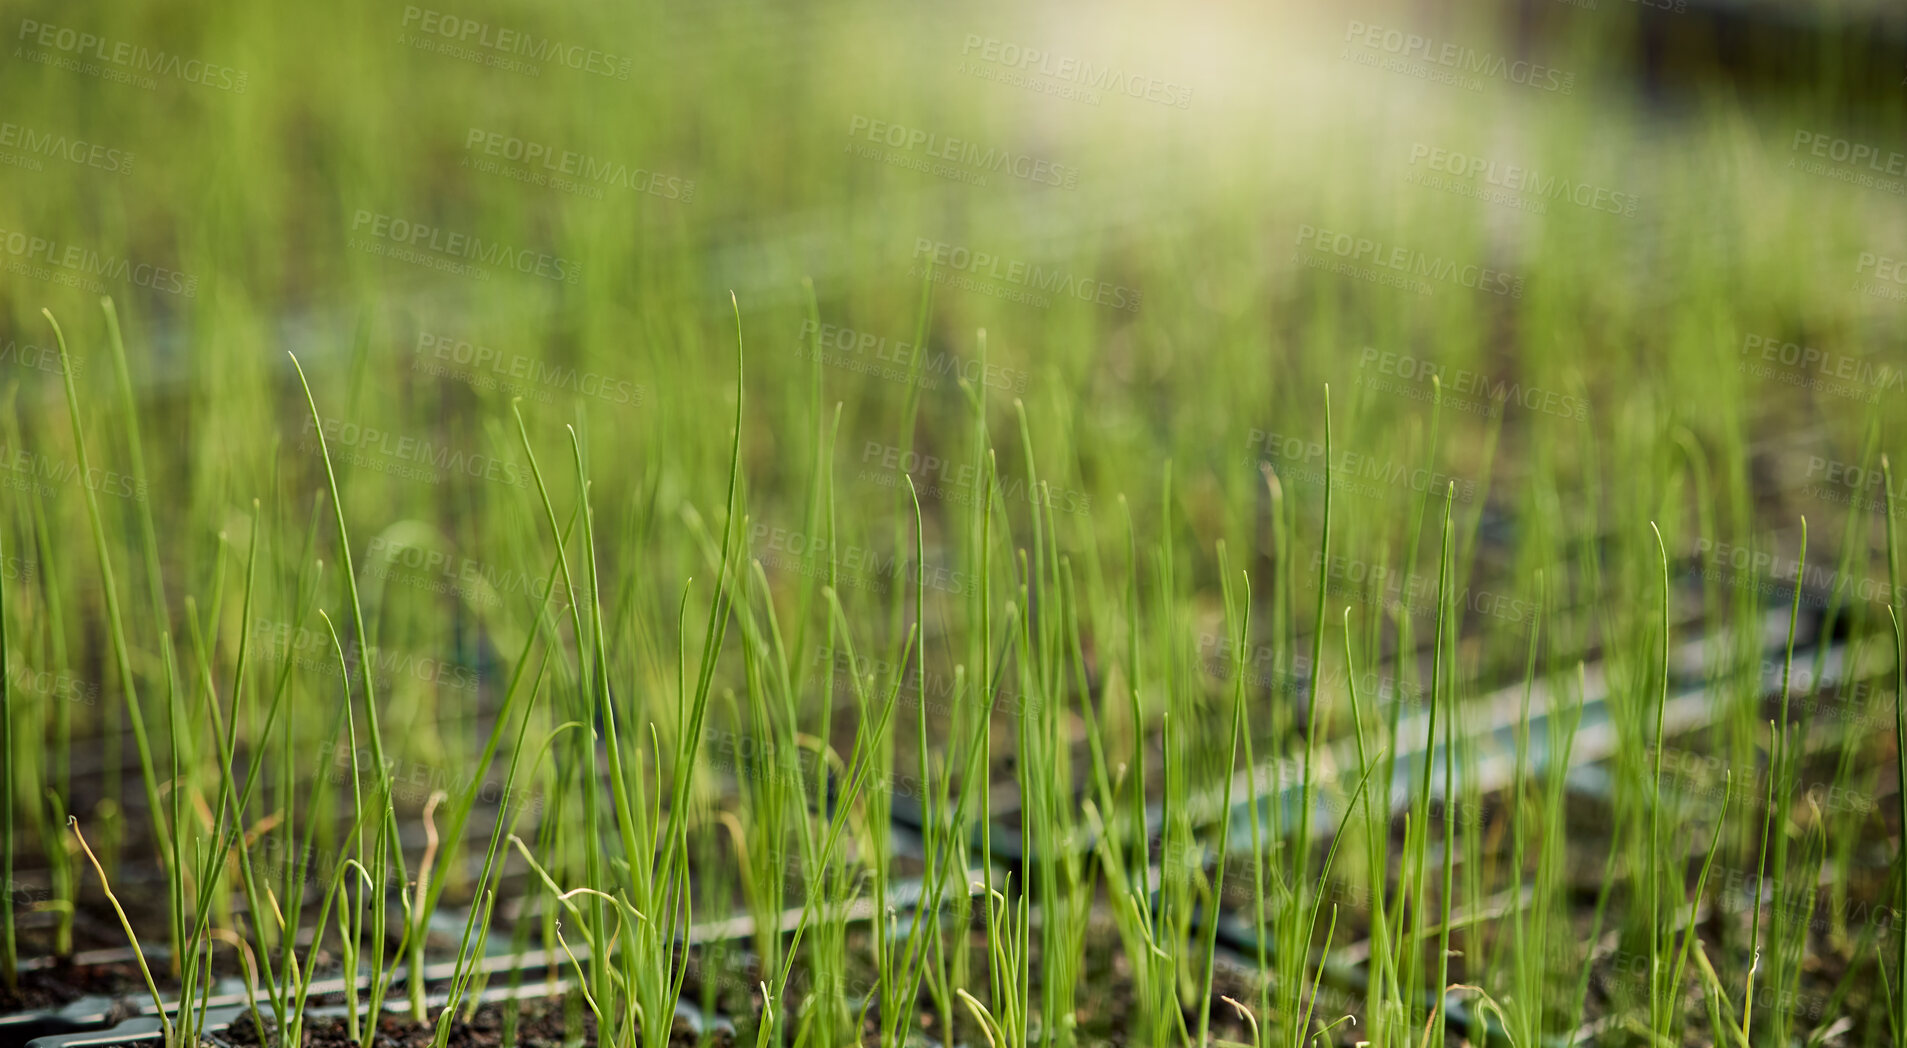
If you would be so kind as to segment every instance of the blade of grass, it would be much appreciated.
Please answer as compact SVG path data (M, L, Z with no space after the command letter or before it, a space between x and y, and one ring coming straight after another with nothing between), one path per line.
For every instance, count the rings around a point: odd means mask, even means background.
M351 613L372 757L384 786L385 820L381 835L391 849L389 859L397 868L399 881L408 879L394 808L389 802L388 769L380 724L375 684L376 648L365 625L342 497L324 431L325 426L302 368L295 355L288 353L304 394L320 452L338 532L339 562ZM384 915L381 903L373 918L381 932L374 940L373 967L381 970L384 947L381 931ZM371 1002L373 1015L382 1010L381 994L374 992ZM421 1021L421 1000L413 996L413 1017ZM387 878L373 877L381 894ZM379 865L386 860L380 852Z
M136 684L136 678L108 546L106 533L95 487L90 481L82 486L101 575L101 592L105 607L108 631L122 690L122 698L137 749L150 817L154 820L155 839L163 841L169 836L160 802L157 776ZM67 343L62 329L50 311L43 309L42 314L53 328L60 355L71 430L81 476L93 477ZM175 958L182 943L171 942ZM170 870L170 876L181 876L180 871Z
M15 780L20 764L16 761L13 728L16 717L12 689L13 665L8 641L9 623L4 578L0 578L0 892L4 892L4 899L0 899L0 980L10 992L18 987L18 965L14 905L15 798L14 794ZM0 564L4 563L4 530L0 528Z

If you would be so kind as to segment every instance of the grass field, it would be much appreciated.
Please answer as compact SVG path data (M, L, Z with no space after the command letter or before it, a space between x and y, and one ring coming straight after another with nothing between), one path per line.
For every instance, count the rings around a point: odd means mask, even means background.
M0 70L0 754L0 1013L63 992L45 958L136 943L119 988L176 1044L859 1044L1879 1045L1907 1043L1907 719L1901 712L1896 460L1906 451L1906 90L1804 27L1845 17L1890 40L1894 15L1813 8L1792 33L1812 72L1796 81L1712 68L1694 10L1603 4L1098 6L673 5L27 3L6 14ZM1665 55L1629 47L1644 23L1683 32Z

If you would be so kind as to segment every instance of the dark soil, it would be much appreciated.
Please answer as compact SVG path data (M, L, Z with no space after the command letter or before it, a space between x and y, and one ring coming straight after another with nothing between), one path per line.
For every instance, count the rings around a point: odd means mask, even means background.
M573 1043L589 1048L596 1044L595 1021L585 1008L580 1008L580 1041L572 1039L566 1002L559 997L538 1000L484 1004L467 1023L458 1023L452 1026L447 1043L450 1048L500 1048L514 1010L514 1045L524 1048L558 1048ZM373 1048L429 1048L435 1032L434 1023L417 1023L404 1016L387 1015L379 1025ZM342 1018L328 1018L307 1024L305 1048L355 1048ZM270 1036L261 1037L248 1014L235 1022L223 1038L237 1048L267 1048ZM685 1046L697 1044L696 1036L681 1019L676 1020L670 1043ZM710 1043L725 1048L733 1039L718 1033Z
M77 965L63 959L47 966L20 972L17 991L0 987L0 1012L54 1009L88 995L120 997L148 993L139 965L130 961L101 964Z

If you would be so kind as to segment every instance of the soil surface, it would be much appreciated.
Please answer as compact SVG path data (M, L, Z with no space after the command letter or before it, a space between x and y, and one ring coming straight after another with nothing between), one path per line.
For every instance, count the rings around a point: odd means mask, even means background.
M573 1044L591 1048L596 1044L596 1024L585 1008L580 1010L580 1039L571 1036L568 1011L562 998L487 1004L478 1009L469 1022L454 1024L447 1039L448 1048L502 1048L506 1031L513 1024L512 1044L520 1048L559 1048ZM417 1023L405 1016L387 1015L379 1025L373 1048L430 1048L435 1031L434 1023ZM355 1048L342 1018L329 1018L307 1024L305 1048ZM234 1023L223 1039L237 1048L266 1048L271 1037L261 1037L248 1014ZM671 1045L696 1045L696 1036L680 1018L672 1031ZM733 1040L720 1032L708 1043L724 1048Z
M119 997L148 994L148 990L140 968L131 961L102 964L77 965L63 960L50 965L20 972L18 988L13 991L0 986L0 1012L54 1009L87 995Z

